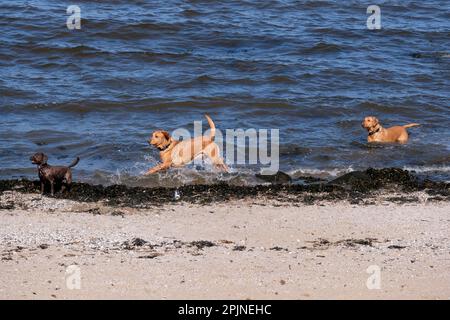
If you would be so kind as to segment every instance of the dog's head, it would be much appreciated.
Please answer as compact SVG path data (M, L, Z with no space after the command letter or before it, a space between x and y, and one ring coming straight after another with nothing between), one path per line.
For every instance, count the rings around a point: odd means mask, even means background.
M151 137L148 142L152 145L162 150L163 149L169 145L171 139L170 135L167 131L159 130L154 132L153 132Z
M367 116L369 117L365 117L362 123L362 127L368 130L372 130L371 129L376 127L379 123L379 121L376 117L372 116Z
M44 153L38 152L40 153L35 153L31 158L30 156L30 161L34 164L38 165L47 164L48 158Z

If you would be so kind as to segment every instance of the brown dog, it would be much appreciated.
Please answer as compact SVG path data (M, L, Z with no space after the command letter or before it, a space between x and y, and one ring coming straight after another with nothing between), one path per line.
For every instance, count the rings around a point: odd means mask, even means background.
M420 124L414 123L401 126L396 126L389 128L383 128L376 117L372 116L368 116L370 117L365 117L362 123L362 127L366 129L369 133L367 138L368 142L391 142L406 143L408 140L408 134L406 129L411 127L420 126Z
M219 146L214 142L215 132L215 125L211 118L207 115L205 115L211 128L209 136L202 136L187 140L179 141L173 139L167 131L158 130L154 132L149 140L150 144L156 147L160 150L160 156L162 163L148 170L146 174L152 174L170 167L180 167L185 165L194 160L198 156L205 155L211 159L214 166L228 172L228 168L221 157L219 155Z
M41 194L44 194L45 183L49 182L51 186L51 195L54 196L54 184L59 183L65 182L68 188L72 182L72 175L71 168L77 165L80 159L77 157L70 165L66 167L62 166L51 166L47 164L48 158L45 154L41 153L35 153L30 159L32 163L38 165L38 173L41 184ZM63 184L61 192L65 189Z

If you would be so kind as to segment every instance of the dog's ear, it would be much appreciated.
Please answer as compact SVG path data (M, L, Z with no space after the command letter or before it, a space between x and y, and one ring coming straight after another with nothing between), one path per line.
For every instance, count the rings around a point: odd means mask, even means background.
M170 140L170 136L169 132L165 131L161 131L161 132L165 138L165 139Z
M374 125L378 125L379 123L379 121L377 117L373 117L372 120L373 118Z
M42 154L42 162L43 164L47 164L48 158L48 156L44 154Z

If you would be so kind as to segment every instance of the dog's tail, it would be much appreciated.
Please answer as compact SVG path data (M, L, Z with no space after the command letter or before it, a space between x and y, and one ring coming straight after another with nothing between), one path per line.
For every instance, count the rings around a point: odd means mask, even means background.
M206 114L205 115L205 116L207 120L210 127L210 132L209 139L212 141L214 141L216 129L215 125L211 118Z
M80 159L78 156L68 167L70 168L76 166L80 160Z
M410 123L412 124L403 125L403 129L404 127L405 129L417 126L420 126L420 124L416 123Z

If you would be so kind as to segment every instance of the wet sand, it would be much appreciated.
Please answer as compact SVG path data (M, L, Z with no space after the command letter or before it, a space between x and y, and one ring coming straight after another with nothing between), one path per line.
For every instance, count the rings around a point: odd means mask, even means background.
M0 299L92 299L96 298L181 299L366 299L370 298L395 299L448 299L450 295L450 257L449 252L450 202L437 200L425 191L416 191L405 194L381 193L361 204L352 204L351 199L338 200L316 199L311 203L282 201L265 196L259 196L200 204L187 201L165 202L161 205L132 206L111 204L107 201L79 201L46 197L36 193L5 190L0 194L0 269ZM368 269L380 268L380 289L367 288ZM79 271L80 289L76 279Z

